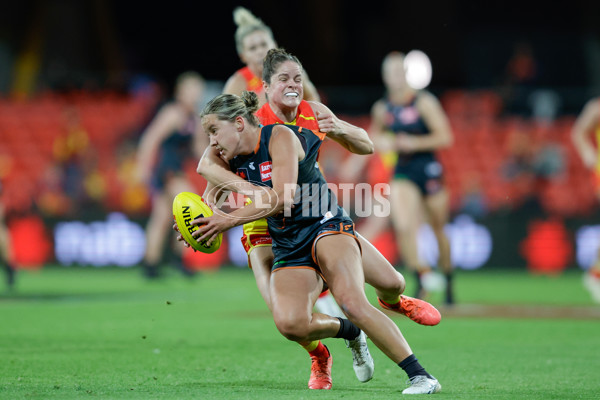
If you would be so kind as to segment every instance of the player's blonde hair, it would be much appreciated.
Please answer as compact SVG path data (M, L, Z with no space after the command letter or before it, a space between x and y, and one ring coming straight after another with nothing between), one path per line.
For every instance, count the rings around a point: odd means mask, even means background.
M222 94L212 99L204 108L200 115L202 119L205 115L215 114L219 120L224 120L232 122L239 116L243 117L253 125L258 127L259 123L257 118L254 114L259 108L259 100L257 94L251 91L244 91L241 96L242 97L232 94Z
M187 71L180 74L176 79L174 88L176 92L187 83L191 81L193 82L197 82L202 85L204 85L205 81L203 77L198 73L194 71Z
M238 27L235 33L236 48L239 55L243 52L243 41L246 36L256 31L263 31L267 33L274 42L272 30L260 19L255 16L246 8L239 6L234 9L233 14L234 22Z

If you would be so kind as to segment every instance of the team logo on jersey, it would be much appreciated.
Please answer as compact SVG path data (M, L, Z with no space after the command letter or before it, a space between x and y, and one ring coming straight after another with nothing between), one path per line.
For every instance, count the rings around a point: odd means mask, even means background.
M262 182L265 182L271 180L272 170L272 162L268 161L264 162L259 165L259 169L261 177Z
M243 179L247 180L248 178L248 170L245 168L238 168L236 172L236 175L240 176Z
M404 107L399 113L398 116L400 120L401 121L405 124L412 124L417 122L419 117L419 113L415 106Z
M252 170L255 170L254 162L250 162L249 164L249 168Z

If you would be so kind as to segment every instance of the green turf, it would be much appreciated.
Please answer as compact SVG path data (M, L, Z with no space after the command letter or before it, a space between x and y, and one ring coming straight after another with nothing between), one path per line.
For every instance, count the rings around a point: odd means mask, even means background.
M230 269L197 277L190 281L173 273L159 282L145 282L136 270L48 268L40 272L22 272L14 292L0 294L0 399L59 399L82 398L115 399L358 399L398 398L405 385L405 374L371 343L370 347L376 363L375 378L364 385L355 380L349 352L341 340L329 339L325 341L334 355L334 388L330 391L309 391L306 386L311 363L303 349L279 335L256 289L250 271ZM600 320L477 318L445 318L438 327L420 327L402 316L395 319L423 365L441 381L444 390L436 398L459 399L600 399ZM580 273L568 272L559 277L531 276L525 272L507 271L460 272L456 279L458 299L463 303L504 304L568 305L594 307L582 286ZM374 300L373 290L368 290L369 297Z

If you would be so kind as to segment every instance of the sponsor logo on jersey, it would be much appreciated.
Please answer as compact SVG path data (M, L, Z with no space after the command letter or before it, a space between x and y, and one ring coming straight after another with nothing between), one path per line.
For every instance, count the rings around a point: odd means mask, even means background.
M263 182L271 180L272 170L272 162L268 161L264 162L259 165L259 169L261 177L262 182Z

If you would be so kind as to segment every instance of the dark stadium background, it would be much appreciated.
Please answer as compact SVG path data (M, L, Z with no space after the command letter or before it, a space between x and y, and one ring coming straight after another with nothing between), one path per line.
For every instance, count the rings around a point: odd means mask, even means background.
M506 69L516 44L527 41L533 48L538 70L535 80L524 86L520 97L504 104L494 123L516 116L529 120L532 116L527 96L536 90L549 89L561 97L554 127L566 147L569 126L587 99L600 93L600 1L573 1L558 4L536 1L475 2L454 0L438 2L310 0L292 2L280 1L193 1L151 2L131 1L25 0L21 1L0 1L0 99L9 102L35 97L41 93L99 92L113 90L126 93L136 81L155 80L164 88L165 99L176 76L184 70L197 70L209 81L224 82L241 64L235 50L232 11L237 5L244 5L271 27L278 44L298 56L327 104L339 114L365 122L373 102L384 94L379 74L381 60L389 51L419 49L427 53L433 63L433 79L429 89L446 104L450 94L468 95L482 90L501 94L507 78ZM529 249L549 238L560 242L560 246L552 246L560 253L547 255L571 266L575 265L575 232L581 226L598 220L598 207L591 195L564 198L573 187L559 184L553 189L558 209L544 210L539 203L518 208L505 204L481 220L495 238L494 264L502 266L525 266ZM111 207L100 208L93 218L86 214L89 208L81 207L79 215L45 217L44 222L53 229L60 220L80 218L86 221L104 217ZM531 224L536 218L548 223L531 239ZM130 141L136 139L144 127L140 125L128 133ZM592 188L586 180L568 181L575 186ZM36 68L28 72L25 61L32 59ZM572 208L584 198L588 201L580 208ZM571 162L577 168L579 162L570 152ZM134 215L142 224L146 214ZM458 138L464 133L458 128L455 132ZM491 154L498 149L486 147ZM29 78L18 82L17 76Z
M144 72L170 83L182 70L197 69L208 79L225 80L240 63L235 50L233 36L235 28L230 11L237 5L246 6L272 28L279 45L298 55L316 84L324 91L329 87L380 86L379 71L381 58L390 50L422 49L431 57L434 67L432 89L488 87L496 85L502 80L506 63L517 40L529 40L534 46L543 70L539 79L539 85L582 89L599 83L600 68L595 68L589 43L600 36L600 4L593 1L574 1L555 5L540 1L508 1L483 3L453 0L440 2L310 0L291 2L273 1L179 1L169 2L56 0L52 1L3 1L0 16L0 43L16 52L30 41L37 30L42 30L44 41L42 75L43 83L54 87L76 84L89 73L100 77L109 70L131 73ZM7 91L8 81L6 71L2 74L0 90ZM579 108L579 98L568 103L568 107Z

